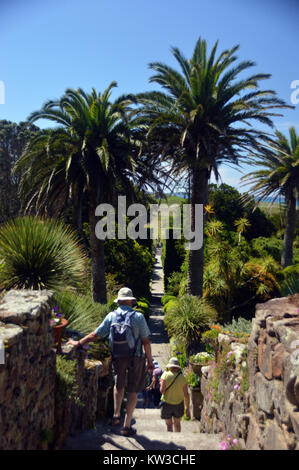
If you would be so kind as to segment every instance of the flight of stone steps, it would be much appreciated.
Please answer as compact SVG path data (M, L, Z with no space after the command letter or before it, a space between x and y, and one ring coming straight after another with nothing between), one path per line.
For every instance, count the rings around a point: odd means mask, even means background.
M149 409L137 408L134 413L134 418L132 424L137 431L136 435L132 437L126 437L122 436L119 429L112 428L111 426L98 423L95 429L90 430L80 433L80 436L68 437L65 448L69 450L99 450L108 451L125 450L130 451L141 450L219 450L220 436L201 433L199 431L199 422L193 420L187 421L181 420L181 433L167 432L165 423L160 417L160 410L156 409Z

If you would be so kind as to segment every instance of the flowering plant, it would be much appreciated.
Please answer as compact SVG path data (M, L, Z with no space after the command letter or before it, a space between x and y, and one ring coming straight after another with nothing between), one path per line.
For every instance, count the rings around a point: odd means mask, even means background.
M61 322L62 318L64 318L62 314L58 312L58 306L54 306L51 311L50 326L58 326Z
M190 356L190 362L192 362L203 366L208 364L209 362L210 361L214 359L213 355L206 352L202 352L200 353L195 354L197 355Z
M223 450L240 450L241 447L240 446L238 439L234 438L233 440L231 437L232 436L228 434L225 441L220 442L220 449Z

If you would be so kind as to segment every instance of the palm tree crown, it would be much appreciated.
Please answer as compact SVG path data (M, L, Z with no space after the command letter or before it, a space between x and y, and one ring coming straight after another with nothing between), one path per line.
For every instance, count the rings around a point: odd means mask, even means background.
M266 197L272 196L272 204L281 196L284 198L287 206L287 218L281 263L284 268L292 263L293 253L292 249L295 231L296 215L296 201L299 196L299 138L294 127L290 127L289 132L289 140L281 133L276 130L276 142L266 146L261 153L255 160L255 165L263 168L245 175L242 179L246 184L250 183L251 187L249 193L255 195L257 202Z

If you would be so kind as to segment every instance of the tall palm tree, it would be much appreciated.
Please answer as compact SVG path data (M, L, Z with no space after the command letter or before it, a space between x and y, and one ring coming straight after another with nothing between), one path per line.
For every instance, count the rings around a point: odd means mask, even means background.
M82 198L87 197L89 210L90 241L92 264L92 289L94 302L106 303L106 292L104 254L104 240L97 239L95 231L96 223L95 209L99 204L113 202L117 191L122 191L125 195L133 192L135 182L139 188L153 179L150 166L146 157L140 156L140 149L128 120L129 101L121 97L114 102L110 102L111 90L117 85L113 81L103 94L95 92L94 88L89 95L81 89L75 90L68 88L60 100L47 102L40 111L32 113L29 118L30 123L42 119L52 120L58 124L59 128L44 130L30 142L16 166L16 171L22 171L21 190L22 195L27 204L27 210L34 205L41 213L46 209L58 213L64 206L67 198L71 198L79 228L82 221Z
M138 112L140 121L148 125L148 136L164 159L172 162L174 172L178 176L185 172L191 179L191 229L195 230L195 204L208 205L208 183L212 172L219 178L218 168L221 163L239 164L243 160L249 148L255 153L266 135L250 126L253 120L272 127L271 117L278 114L273 113L273 108L287 107L283 101L277 98L273 90L259 90L259 82L270 77L270 74L256 74L246 78L239 78L240 74L256 64L251 61L243 61L233 66L237 59L236 52L239 46L224 51L216 58L217 41L208 57L206 42L198 38L191 60L187 60L178 48L172 48L172 52L180 68L179 71L165 64L157 62L148 65L155 73L149 80L160 85L165 91L155 91L136 95L141 104ZM194 295L202 295L204 251L204 247L189 251L188 293Z
M255 195L257 203L262 199L269 196L272 197L271 203L273 204L280 196L284 197L286 204L286 223L281 260L281 266L286 267L293 263L293 245L296 221L296 201L299 197L299 138L294 127L289 127L289 139L277 130L276 133L276 142L270 146L266 146L261 154L255 159L255 164L263 169L254 171L243 177L242 180L252 184L249 193Z

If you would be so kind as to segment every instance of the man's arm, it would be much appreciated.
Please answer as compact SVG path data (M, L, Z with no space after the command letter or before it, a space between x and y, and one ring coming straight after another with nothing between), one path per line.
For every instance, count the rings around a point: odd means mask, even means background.
M148 370L153 370L154 368L153 360L152 359L151 346L150 342L148 338L145 338L141 340L143 345L147 360L147 364Z
M91 332L91 333L87 335L78 341L73 340L69 340L67 344L71 344L75 346L83 346L83 345L96 340L100 338L99 337L95 332Z

